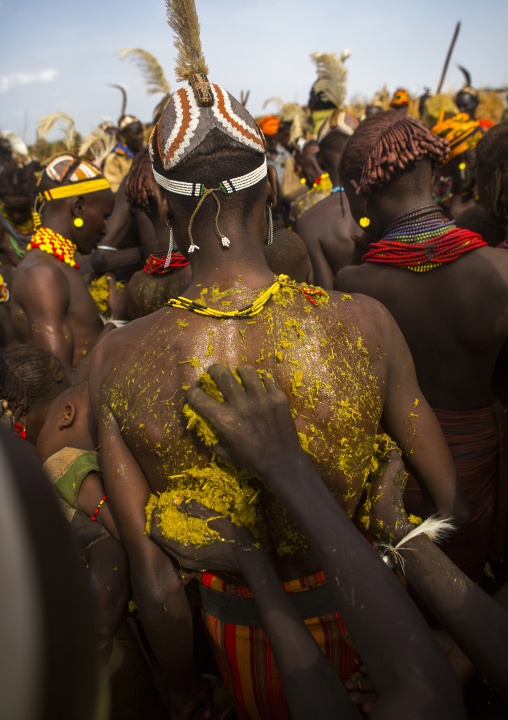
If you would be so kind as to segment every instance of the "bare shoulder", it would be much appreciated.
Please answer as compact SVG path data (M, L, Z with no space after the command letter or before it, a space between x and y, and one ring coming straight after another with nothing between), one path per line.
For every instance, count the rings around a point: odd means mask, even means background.
M303 229L303 231L311 231L322 218L328 216L330 213L335 214L337 210L336 198L332 195L324 198L307 210L304 213L299 219L297 224L298 230Z
M330 293L330 304L336 311L339 320L346 318L357 327L362 334L378 344L381 339L387 340L395 333L400 332L391 314L381 302L369 296L357 293L334 291Z
M15 271L13 281L13 292L17 301L29 300L33 299L43 303L45 297L49 296L60 299L64 296L68 296L69 292L69 282L64 272L54 263L50 260L46 261L38 261L28 257L21 261Z

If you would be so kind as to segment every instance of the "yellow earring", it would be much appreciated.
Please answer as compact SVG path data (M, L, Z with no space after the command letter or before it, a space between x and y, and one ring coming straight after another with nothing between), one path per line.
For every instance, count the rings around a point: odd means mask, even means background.
M84 222L82 218L78 217L74 219L74 223L75 227L80 228L83 226Z
M365 228L369 226L370 224L370 219L367 217L365 216L360 219L359 223L362 228Z

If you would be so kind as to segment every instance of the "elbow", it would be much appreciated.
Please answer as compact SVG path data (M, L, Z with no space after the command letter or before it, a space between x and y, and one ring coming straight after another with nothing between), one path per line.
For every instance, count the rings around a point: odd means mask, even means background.
M102 273L107 272L108 268L108 264L106 260L105 252L100 250L94 250L91 256L91 263L93 268L95 272Z

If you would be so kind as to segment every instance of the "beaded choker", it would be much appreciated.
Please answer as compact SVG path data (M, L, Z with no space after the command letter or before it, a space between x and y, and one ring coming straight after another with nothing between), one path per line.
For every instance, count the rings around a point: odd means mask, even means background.
M165 262L166 258L166 253L163 253L161 258L156 254L152 254L147 258L146 263L143 269L145 273L150 274L164 275L176 269L189 265L189 261L179 252L173 252L172 254L170 263L166 266Z
M369 246L369 251L363 256L363 262L381 263L417 272L426 272L437 268L445 263L452 262L468 252L486 245L481 236L468 230L457 228L454 222L446 220L441 210L434 205L428 205L402 214L391 221L380 241Z
M27 250L38 249L54 256L71 267L76 269L80 266L75 262L74 257L76 246L73 242L65 238L59 234L48 228L40 226L37 230L28 246Z

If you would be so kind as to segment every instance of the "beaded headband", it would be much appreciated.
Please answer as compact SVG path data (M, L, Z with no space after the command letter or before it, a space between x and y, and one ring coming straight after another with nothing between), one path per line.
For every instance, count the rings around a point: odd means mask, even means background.
M244 175L232 179L219 182L218 189L227 195L247 188L256 184L267 175L267 164L265 158L262 164L254 170ZM181 181L176 181L170 180L165 177L152 168L155 180L162 187L168 191L179 195L199 197L203 195L206 190L205 185L201 183L192 183Z

